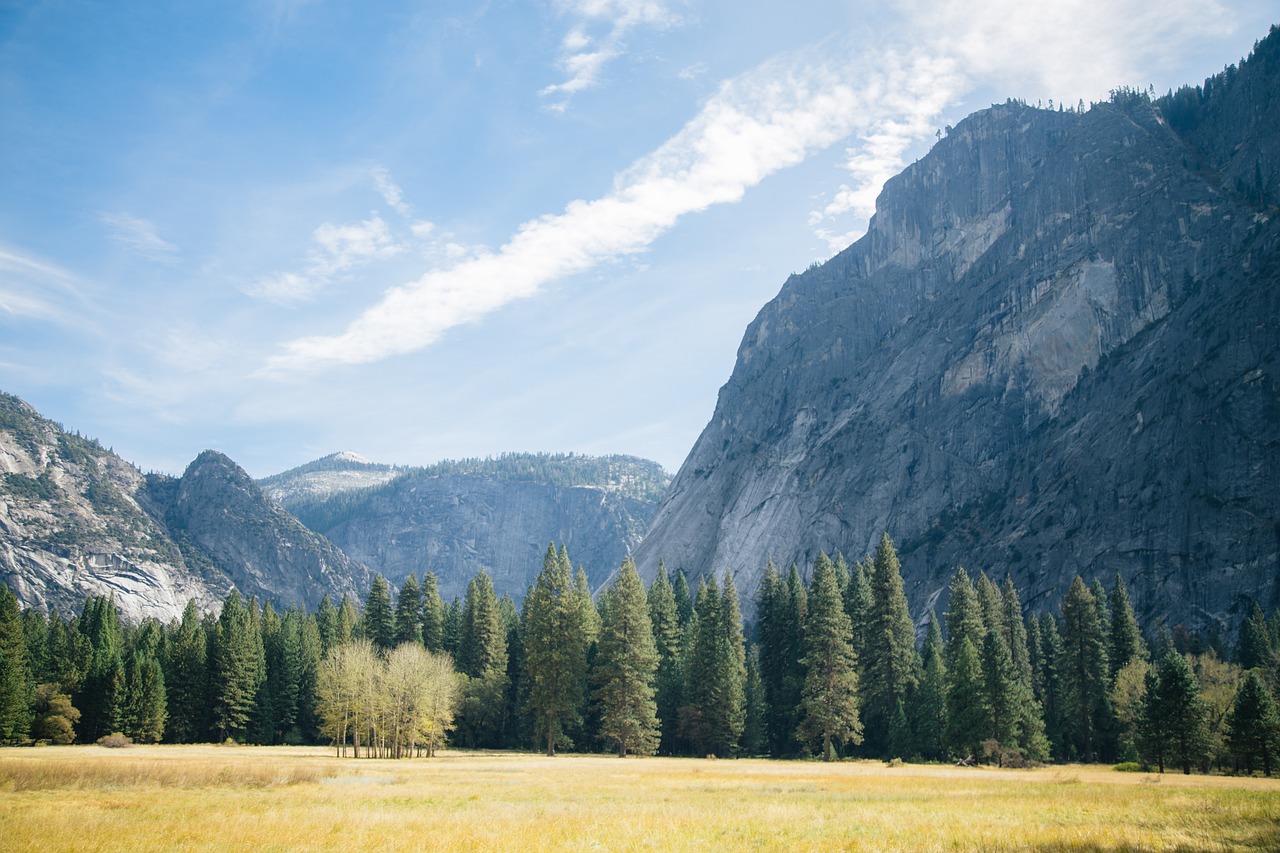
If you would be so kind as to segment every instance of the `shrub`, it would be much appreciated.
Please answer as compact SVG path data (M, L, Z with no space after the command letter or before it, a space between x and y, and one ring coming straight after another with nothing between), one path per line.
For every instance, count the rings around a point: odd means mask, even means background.
M131 738L118 732L100 737L96 742L100 746L111 748L123 748L131 746L133 742Z
M1113 770L1121 772L1143 772L1143 767L1139 762L1133 761L1127 761L1118 763L1113 766Z

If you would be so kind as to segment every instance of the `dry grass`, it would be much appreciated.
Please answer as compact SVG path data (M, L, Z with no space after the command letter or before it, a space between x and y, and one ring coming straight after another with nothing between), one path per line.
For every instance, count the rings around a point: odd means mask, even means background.
M1036 850L1280 850L1280 781L1115 773L1106 768L1076 767L1010 771L854 762L831 765L802 762L728 761L448 753L434 760L386 761L338 760L325 750L302 748L138 747L124 751L71 747L0 751L0 847L7 850L301 850L809 850Z

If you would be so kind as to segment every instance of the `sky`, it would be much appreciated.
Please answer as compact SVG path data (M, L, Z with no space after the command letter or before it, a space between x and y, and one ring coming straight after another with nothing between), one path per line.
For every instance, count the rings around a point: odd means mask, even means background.
M401 466L525 450L651 457L674 474L711 416L747 324L792 274L828 258L863 234L883 181L926 153L941 129L994 102L1091 103L1122 84L1161 92L1201 80L1245 56L1276 20L1271 0L905 2L626 0L359 2L324 0L37 2L0 2L0 390L18 395L67 428L97 439L143 469L179 474L202 449L219 449L260 478L342 449Z

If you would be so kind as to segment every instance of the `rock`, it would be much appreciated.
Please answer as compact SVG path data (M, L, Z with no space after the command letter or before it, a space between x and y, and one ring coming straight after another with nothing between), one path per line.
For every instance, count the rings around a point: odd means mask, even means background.
M1246 64L1156 103L1129 91L1082 113L1043 110L1012 102L975 113L884 188L866 236L827 263L790 279L747 329L732 376L721 390L714 415L676 477L636 555L643 576L651 578L659 557L696 575L732 567L745 600L753 597L766 560L807 565L822 549L859 557L887 530L897 539L915 617L944 596L946 579L957 564L1001 577L1010 572L1034 609L1056 608L1072 577L1125 577L1142 618L1221 630L1256 600L1268 608L1280 604L1280 365L1280 209L1280 33L1275 29Z

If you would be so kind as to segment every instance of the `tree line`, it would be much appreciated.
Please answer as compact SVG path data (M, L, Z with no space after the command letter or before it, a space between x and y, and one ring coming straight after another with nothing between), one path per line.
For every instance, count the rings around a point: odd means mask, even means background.
M1120 576L1109 587L1075 578L1056 613L1024 613L1016 587L957 569L950 581L946 613L912 619L893 542L885 534L875 552L853 563L821 554L804 577L794 564L784 575L770 562L754 597L756 620L748 639L732 572L702 578L692 593L685 573L660 569L647 590L629 560L594 600L581 565L574 571L565 548L548 547L540 572L519 607L509 596L497 597L487 573L476 574L461 601L442 602L434 575L409 576L397 592L377 576L364 602L322 600L316 612L276 609L232 593L217 616L200 614L193 603L173 623L124 624L110 598L90 597L78 618L20 610L10 590L0 586L0 743L92 741L116 732L140 742L328 743L362 758L430 755L448 740L464 747L562 749L642 754L870 757L1012 765L1051 761L1124 762L1188 772L1216 767L1270 773L1280 734L1275 698L1280 672L1280 613L1268 620L1258 607L1243 624L1232 663L1165 630L1144 638Z

